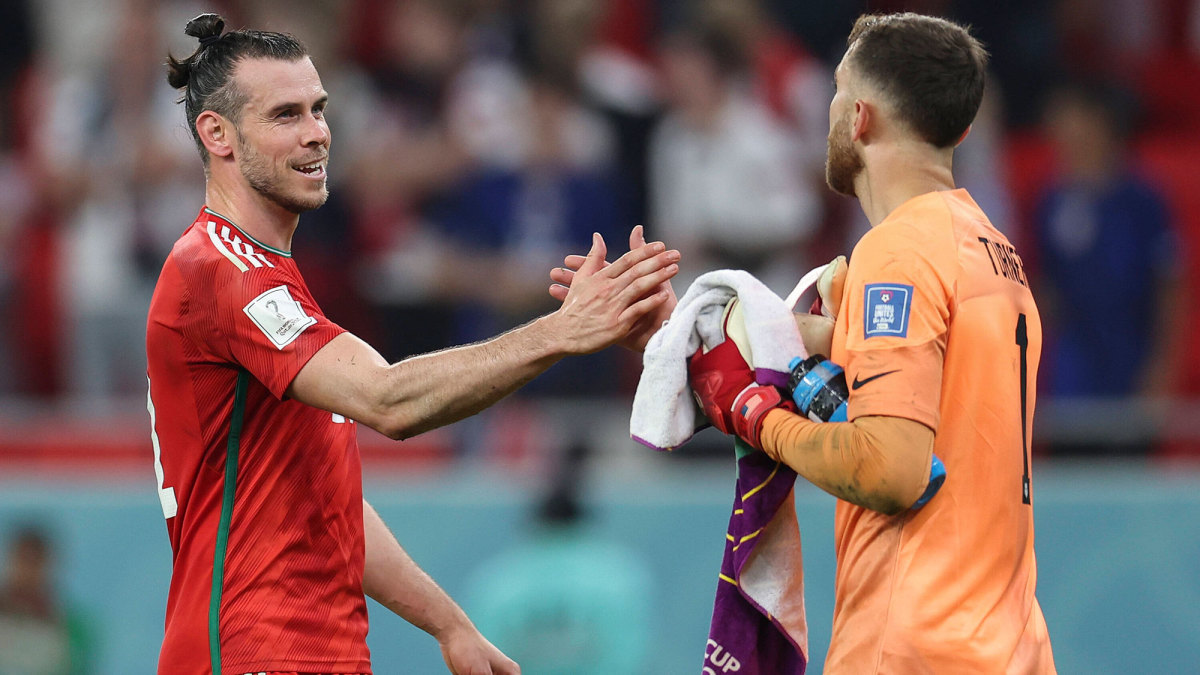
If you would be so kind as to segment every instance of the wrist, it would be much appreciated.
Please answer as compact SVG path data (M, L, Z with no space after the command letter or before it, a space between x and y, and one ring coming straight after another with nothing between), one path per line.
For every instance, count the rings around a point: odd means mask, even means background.
M465 613L460 610L455 612L442 623L427 632L440 644L449 644L463 637L472 635L478 631Z
M778 407L770 410L764 415L760 433L760 449L772 459L776 461L783 461L778 441L778 430L780 422L784 415L796 415L795 411L785 407ZM812 423L807 420L800 416L801 421Z
M756 448L762 449L762 433L767 415L774 410L794 408L794 404L789 400L785 399L782 392L776 387L768 385L752 385L747 387L736 397L732 410L734 431L743 440Z
M518 330L526 331L529 352L535 356L535 360L547 359L552 361L556 361L566 356L574 355L580 352L573 351L570 341L566 338L567 332L564 325L561 310L557 310L548 314L538 317Z

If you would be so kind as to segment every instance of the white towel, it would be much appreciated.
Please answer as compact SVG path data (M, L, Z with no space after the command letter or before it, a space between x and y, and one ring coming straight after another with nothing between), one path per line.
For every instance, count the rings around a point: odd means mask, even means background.
M634 398L629 431L634 440L657 450L670 450L690 439L705 420L699 416L688 382L687 360L702 344L710 349L724 341L721 320L725 306L735 295L742 304L744 318L756 380L762 384L786 385L789 361L796 356L807 356L789 304L747 272L738 270L717 270L698 277L679 301L670 318L650 340L644 353L643 370ZM789 298L793 304L799 296L819 275L819 268L808 274Z

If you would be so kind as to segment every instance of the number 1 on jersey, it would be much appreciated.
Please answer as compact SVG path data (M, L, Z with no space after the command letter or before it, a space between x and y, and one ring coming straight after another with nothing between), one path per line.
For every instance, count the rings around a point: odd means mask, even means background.
M1015 339L1020 351L1020 395L1023 473L1022 478L1022 500L1024 504L1031 504L1031 489L1029 463L1028 418L1028 345L1027 321L1025 313L1019 313L1018 318Z

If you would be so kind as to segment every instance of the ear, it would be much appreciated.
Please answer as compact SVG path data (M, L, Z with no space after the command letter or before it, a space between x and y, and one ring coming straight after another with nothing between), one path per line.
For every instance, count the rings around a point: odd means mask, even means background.
M210 155L218 157L227 157L232 155L236 132L229 120L211 110L205 110L197 116L196 127L199 138Z
M855 100L854 119L851 128L850 141L855 142L860 141L870 128L872 123L872 107L867 103L860 99Z

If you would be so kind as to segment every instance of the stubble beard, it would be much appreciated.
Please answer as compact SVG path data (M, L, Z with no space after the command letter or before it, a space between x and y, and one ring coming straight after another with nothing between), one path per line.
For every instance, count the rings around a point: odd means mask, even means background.
M855 180L864 168L864 163L850 140L848 118L841 118L831 129L828 139L827 153L825 170L827 183L832 190L845 196L856 197Z
M249 144L239 143L240 154L238 161L240 171L252 189L290 213L299 214L318 208L326 202L329 194L327 184L323 184L319 193L311 195L298 195L286 193L280 186L283 182L283 177L274 175L271 164L266 157L256 152Z

